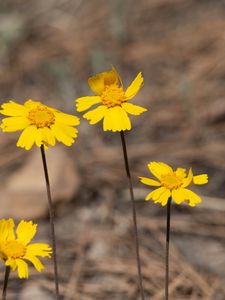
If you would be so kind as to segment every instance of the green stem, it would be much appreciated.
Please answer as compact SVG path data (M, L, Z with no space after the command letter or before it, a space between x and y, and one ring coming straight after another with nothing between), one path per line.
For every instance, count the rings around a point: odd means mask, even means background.
M122 130L120 133L123 151L125 167L128 180L128 182L130 193L131 200L132 206L132 211L134 230L135 243L136 255L136 260L138 273L139 279L139 283L141 295L141 299L144 300L145 298L143 285L142 280L143 282L142 275L141 266L139 250L139 241L137 224L136 207L134 198L133 187L132 183L131 176L128 159L127 150L124 132Z
M59 283L58 274L57 259L56 240L55 233L54 218L54 214L52 200L50 186L48 171L45 153L44 147L45 146L41 145L41 153L43 164L44 173L45 177L47 194L49 211L50 222L50 226L52 243L53 254L54 268L54 275L55 285L56 299L59 300Z
M2 300L6 300L7 289L9 276L10 274L10 267L8 266L5 267L5 272L4 283L3 287Z
M166 249L165 266L165 300L169 300L169 255L170 237L170 226L171 208L171 197L170 197L167 204L167 219L166 224L167 222L166 229Z

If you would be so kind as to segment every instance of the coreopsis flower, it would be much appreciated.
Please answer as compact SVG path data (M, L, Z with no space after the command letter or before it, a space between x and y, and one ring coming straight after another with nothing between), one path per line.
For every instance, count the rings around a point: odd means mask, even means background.
M76 103L77 111L80 112L87 110L93 106L93 105L100 104L98 107L91 110L83 115L84 118L88 120L90 124L95 124L103 119L103 127L104 131L112 131L114 132L118 131L131 130L131 123L128 114L135 115L139 115L148 110L144 108L133 104L129 102L138 92L142 86L144 80L141 73L139 73L127 89L125 90L122 82L119 75L113 67L112 70L100 73L88 79L88 83L95 96L89 96L83 97L76 99Z
M150 162L148 165L150 172L158 179L156 180L149 178L143 177L139 177L141 182L147 185L151 186L158 187L158 188L149 193L144 200L148 200L152 199L156 203L161 203L162 207L167 204L169 197L172 197L176 204L180 204L185 201L191 206L195 206L202 201L200 197L195 193L187 188L188 186L193 185L202 185L208 182L208 174L203 174L194 176L191 168L188 173L188 175L186 169L182 168L177 168L175 172L170 166L162 162Z
M79 125L79 119L78 117L63 113L53 108L47 106L40 102L36 102L28 99L23 105L10 101L8 103L4 103L1 107L0 113L10 117L2 119L1 129L2 127L3 132L14 132L19 130L23 130L17 143L17 146L24 148L27 150L31 149L34 143L39 147L43 144L47 149L49 145L54 146L56 141L61 142L67 146L71 146L74 142L74 140L77 136L78 130L73 126Z
M12 219L5 220L3 218L0 222L0 258L4 261L6 266L10 266L13 271L18 269L18 274L19 278L28 278L29 274L28 265L26 261L30 261L34 266L39 273L45 268L37 256L44 257L51 257L52 250L48 244L38 243L29 244L32 239L36 233L37 224L35 224L31 221L27 222L23 220L17 225L16 233L14 229L15 225Z

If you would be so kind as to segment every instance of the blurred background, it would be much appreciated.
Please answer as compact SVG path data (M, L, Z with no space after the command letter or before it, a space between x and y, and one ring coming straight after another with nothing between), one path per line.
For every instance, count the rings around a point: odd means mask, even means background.
M225 2L221 0L94 0L90 1L74 0L8 0L0 2L0 89L1 103L12 99L20 103L30 98L44 102L68 113L77 114L74 109L74 99L91 94L86 79L97 72L108 70L114 65L122 77L126 88L140 70L144 74L145 84L132 103L148 108L148 112L139 117L132 117L133 130L126 133L138 212L138 219L146 299L161 300L164 296L165 208L143 200L149 190L139 183L137 176L150 176L146 165L150 161L163 161L175 167L193 167L194 174L208 172L209 184L195 189L203 198L203 203L194 209L185 205L172 207L172 229L170 291L171 299L184 300L225 300L225 233L224 229L225 195L225 51ZM46 151L55 206L57 236L62 299L99 300L139 299L136 270L131 211L119 134L102 131L102 124L91 126L80 116L79 136L74 145L69 148L59 145ZM48 211L40 150L35 148L28 152L15 146L19 133L0 133L0 155L1 218L32 219L39 224L39 233L36 240L49 241ZM31 268L29 280L18 280L15 272L11 274L9 289L9 299L30 300L53 299L54 285L51 265L48 261L45 270L41 275ZM4 268L1 262L0 279L2 285Z

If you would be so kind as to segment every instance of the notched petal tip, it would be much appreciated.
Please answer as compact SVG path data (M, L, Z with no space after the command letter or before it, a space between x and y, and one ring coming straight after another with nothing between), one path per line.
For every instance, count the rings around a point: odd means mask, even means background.
M81 97L75 100L76 104L76 108L78 112L82 112L89 109L90 108L94 105L97 104L101 103L101 98L98 96L83 96L85 97Z
M208 183L208 174L200 174L202 175L197 175L193 177L193 183L197 185L203 185Z

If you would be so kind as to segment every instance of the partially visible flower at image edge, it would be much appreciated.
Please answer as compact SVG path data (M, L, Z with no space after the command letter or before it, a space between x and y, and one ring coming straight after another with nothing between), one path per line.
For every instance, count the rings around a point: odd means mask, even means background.
M43 144L46 149L50 145L55 147L56 141L61 142L67 146L71 146L74 142L74 140L77 136L78 130L73 126L79 125L80 122L78 117L68 114L67 114L38 102L32 100L28 100L23 105L15 103L14 101L10 101L7 103L2 104L0 113L9 117L7 118L3 118L1 126L3 132L13 132L23 130L17 143L17 146L30 150L34 143L39 147Z
M29 244L31 240L36 234L37 224L35 224L31 221L26 221L22 220L18 225L16 231L16 236L14 230L15 225L12 219L5 220L3 218L0 222L0 257L5 263L5 265L10 267L13 271L18 269L18 274L19 278L28 278L29 274L28 265L26 261L30 261L34 266L39 273L45 268L37 256L51 258L52 249L48 244L38 243Z
M144 81L143 77L140 72L126 90L124 90L123 83L119 75L113 67L112 70L100 73L88 79L88 83L95 96L87 96L76 99L76 103L77 111L80 112L87 110L93 106L93 105L100 104L98 107L91 110L83 115L84 118L88 120L90 124L95 124L103 119L103 131L111 131L115 132L118 131L131 130L131 123L128 114L135 115L139 115L148 110L147 109L133 104L127 101L132 99L138 92L142 86Z
M188 173L188 175L185 168L177 168L175 172L170 166L162 162L151 162L147 165L150 171L157 179L157 180L145 177L139 177L140 181L144 184L150 186L159 187L152 191L146 196L145 200L149 200L152 199L156 203L160 203L163 207L167 204L169 197L172 197L176 204L180 204L185 201L191 206L193 207L202 202L201 198L195 193L187 188L188 186L193 185L202 185L208 182L208 174L203 174L194 176L191 168Z

